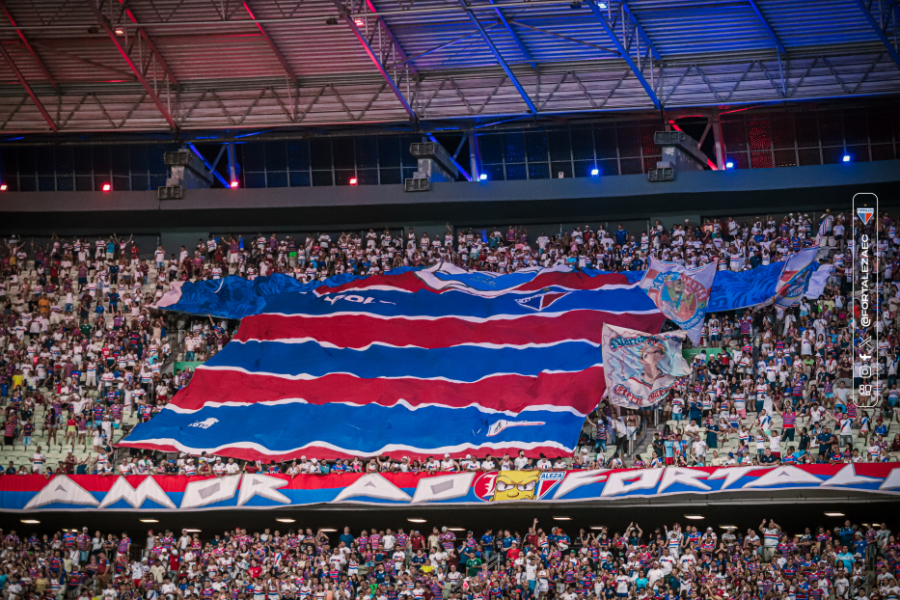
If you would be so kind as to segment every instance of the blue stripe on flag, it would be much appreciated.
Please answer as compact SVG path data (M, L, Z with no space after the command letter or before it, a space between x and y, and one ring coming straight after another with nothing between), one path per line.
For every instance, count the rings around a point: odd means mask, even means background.
M394 317L469 317L479 319L501 315L533 315L536 311L516 301L543 293L535 292L527 294L508 294L491 299L455 291L438 294L427 291L414 293L362 289L317 297L313 294L284 294L273 299L266 306L265 313L318 316L333 314L337 312L356 312ZM600 292L592 290L567 292L542 312L557 313L573 310L599 310L618 313L650 311L657 312L657 308L641 289L634 288L604 289Z
M403 405L387 407L376 405L352 407L337 403L316 406L299 403L282 403L271 405L257 404L239 407L205 408L192 414L182 414L167 408L129 435L129 443L151 442L168 443L173 439L183 440L193 448L208 450L235 446L250 447L256 445L270 453L278 454L312 445L328 447L351 454L372 455L387 451L389 447L427 452L444 452L456 447L493 447L515 445L547 446L555 444L568 449L575 447L584 417L568 411L537 410L524 412L516 416L486 413L474 407L454 409L442 407L423 407L412 410ZM509 427L492 436L488 436L489 429L501 421L512 423L537 423L533 425Z
M532 348L484 348L476 346L460 346L432 349L413 347L399 348L375 345L363 350L344 348L325 348L314 342L295 343L247 341L242 343L234 342L206 363L204 367L227 367L241 369L255 373L269 373L284 376L306 375L318 378L330 373L347 373L363 378L390 378L407 377L423 379L441 378L453 381L472 382L497 374L516 374L526 376L535 376L543 372L577 372L602 363L602 351L600 347L586 342L564 342L551 346Z

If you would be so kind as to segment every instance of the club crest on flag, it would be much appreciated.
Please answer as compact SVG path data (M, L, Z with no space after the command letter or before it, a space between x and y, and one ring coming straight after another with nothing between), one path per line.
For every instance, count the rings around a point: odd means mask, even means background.
M868 225L874 215L874 208L864 207L860 207L856 209L858 217L862 221L864 226Z
M548 292L521 299L517 299L516 302L523 307L531 309L535 311L541 311L554 303L568 294L568 292Z
M691 329L698 321L702 321L709 296L709 290L701 283L684 273L674 272L664 272L658 274L653 280L648 293L663 313L670 319L679 323L686 330Z
M485 473L475 480L473 484L475 495L481 500L491 502L540 500L548 497L550 491L555 488L565 476L565 472L519 471L500 471Z

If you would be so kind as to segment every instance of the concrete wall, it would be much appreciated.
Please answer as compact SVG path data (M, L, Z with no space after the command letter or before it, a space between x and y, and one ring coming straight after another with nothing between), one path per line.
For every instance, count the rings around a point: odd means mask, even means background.
M0 195L0 234L57 232L63 234L112 231L147 232L192 232L191 244L210 231L247 232L345 230L402 225L431 228L449 223L460 227L518 224L579 224L603 222L662 220L667 224L689 218L694 221L705 215L754 215L767 212L849 210L852 194L865 191L880 194L882 207L900 203L900 161L873 162L772 169L689 172L678 173L672 183L649 183L645 175L517 181L435 183L431 192L405 193L400 186L317 187L307 188L188 190L184 201L158 201L154 192L53 192L9 193Z

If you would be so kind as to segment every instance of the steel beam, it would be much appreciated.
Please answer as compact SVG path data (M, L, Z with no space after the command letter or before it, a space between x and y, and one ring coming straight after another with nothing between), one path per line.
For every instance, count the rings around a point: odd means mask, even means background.
M256 22L256 25L262 36L273 52L288 76L293 82L297 82L297 77L290 66L285 57L274 41L270 36L262 23ZM256 18L251 9L248 3L249 0L244 0L243 5L250 18L255 20Z
M471 182L473 179L463 167L459 164L454 156L450 156L450 159L453 165L454 165L467 181ZM433 142L439 145L441 145L439 141L435 138L433 134L427 132L426 137ZM463 137L463 141L466 139Z
M489 3L494 6L497 16L510 35L522 54L529 62L533 70L537 70L537 64L536 62L518 35L514 30L510 22L508 21L501 8L497 6L495 0L488 0Z
M620 0L622 7L632 23L635 27L643 39L645 43L651 50L651 54L655 60L662 60L661 56L656 48L654 44L645 31L637 18L633 13L625 0Z
M595 0L587 0L588 5L614 45L622 58L627 64L647 93L656 108L661 110L662 106L652 87L643 75L614 31L602 11L597 5Z
M755 0L748 0L748 2L757 15L758 17L769 34L774 41L777 49L780 54L785 54L786 52L785 48L761 11Z
M204 157L194 145L193 143L187 143L188 147L198 156L211 175L215 177L226 188L230 188L230 183L220 174L215 169L215 165L211 165L208 160Z
M58 85L55 79L43 61L32 46L22 30L17 29L16 32L25 47L33 57L46 78L53 87L57 89ZM0 0L0 7L2 9L11 25L15 27L17 25L12 15L6 6L4 1Z
M58 128L51 117L21 72L16 65L6 49L0 43L0 54L4 58L19 81L46 121L53 132L57 132Z
M468 10L465 0L459 0L460 5L466 12L472 22L506 74L510 81L523 99L531 114L537 114L538 110L511 69L473 12Z
M342 18L347 24L373 63L403 107L411 119L415 121L417 117L415 112L409 103L403 95L400 89L380 60L346 8L341 4L340 0L333 0L334 3Z
M900 68L900 55L897 50L893 45L887 35L866 4L863 0L855 0L861 11L895 63Z
M396 37L388 26L385 20L378 12L372 0L366 0L366 4L369 11L377 17L376 26L380 26L390 40L400 60L394 63L408 63L409 73L416 74L417 72L413 63L414 59L410 59L405 52Z
M174 119L148 81L131 59L100 10L93 0L86 0L99 24L107 34L142 86L165 119L173 131L177 130L177 125Z
M138 29L139 35L143 38L154 55L170 81L173 85L177 85L178 81L162 54L148 34L142 27ZM119 0L119 2L125 10L126 16L137 25L138 21L125 0Z

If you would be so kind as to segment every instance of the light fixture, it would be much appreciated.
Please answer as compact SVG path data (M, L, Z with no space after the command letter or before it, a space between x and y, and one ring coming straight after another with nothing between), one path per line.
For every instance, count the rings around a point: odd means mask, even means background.
M199 529L192 528L189 528L182 530L187 533L199 533L202 531Z
M155 519L140 519L140 522L145 523L158 523L159 521Z
M239 187L239 182L237 181L231 181L230 183L230 187L233 189L235 189Z
M850 162L851 160L851 156L846 154L843 157L843 162Z
M365 25L365 23L363 19L359 18L355 18L354 21L355 24L359 27L364 27Z
M846 515L844 513L834 512L824 512L825 516L832 517L842 517Z
M320 531L327 533L336 533L337 531L337 529L331 528L320 528Z
M591 530L595 530L597 531L602 530L606 528L606 526L594 526L590 527Z
M3 184L0 184L0 191L7 191L8 187L9 186L5 183L1 183Z
M598 176L599 174L599 169L595 168L591 170L591 176Z
M558 521L570 521L571 519L570 517L562 516L553 517L553 520Z
M424 523L428 521L426 519L416 518L410 518L406 519L410 522L417 523Z
M354 186L358 185L358 181L357 177L351 177L349 180L349 185Z
M484 181L486 181L488 178L487 174L483 173L482 172L479 176L479 180Z
M685 518L691 520L703 520L705 517L701 515L685 515Z
M607 3L605 2L598 2L597 4L600 9L606 9L607 7Z
M733 525L720 525L718 526L722 529L729 530L736 530L737 528L737 526Z
M111 184L107 183L104 183L101 188L103 192L109 192L111 189Z
M39 520L31 519L22 519L21 522L25 524L39 524L40 522Z
M295 521L295 519L283 518L279 518L275 520L282 523L294 523Z
M727 161L725 167L726 165L726 169L730 169L734 168L734 163L731 161Z
M459 532L466 531L466 529L465 528L457 527L448 527L449 532L450 531Z
M119 27L118 27L114 30L115 32L115 34L121 36L125 34L125 30L123 28Z

